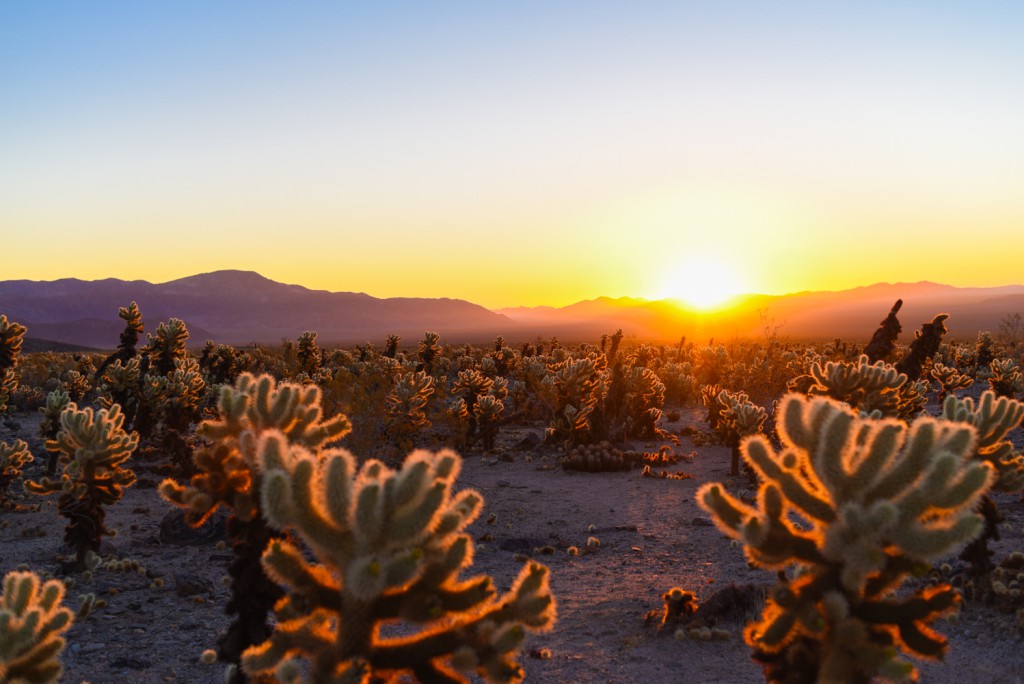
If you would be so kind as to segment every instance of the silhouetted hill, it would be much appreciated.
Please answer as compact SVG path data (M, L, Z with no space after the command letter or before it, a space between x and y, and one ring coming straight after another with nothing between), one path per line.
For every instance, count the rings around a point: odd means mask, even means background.
M684 336L703 343L709 338L762 337L764 325L777 326L779 335L798 340L842 338L853 341L867 341L897 299L903 299L904 304L898 316L903 326L903 340L912 339L913 333L939 313L951 314L947 324L952 339L973 339L980 330L997 331L1001 317L1024 310L1024 286L1016 285L988 288L961 288L929 282L878 284L841 291L812 291L783 295L745 295L734 298L729 305L714 313L702 313L670 300L649 301L628 298L588 300L560 308L547 307L503 309L499 310L528 330L547 336L554 335L567 339L592 339L620 328L627 334L638 338L673 342Z
M938 312L951 314L947 323L952 338L973 339L980 330L997 331L1001 317L1024 310L1024 285L985 288L960 288L931 282L878 284L841 291L803 292L779 296L754 294L735 297L728 306L713 314L694 311L675 301L601 297L562 307L517 307L494 312L460 299L376 298L364 293L332 292L279 283L253 272L228 270L193 276L159 284L143 281L62 279L54 281L0 281L0 312L29 328L28 336L59 343L106 349L115 347L124 324L117 316L118 307L137 301L148 333L160 322L176 316L188 323L192 345L200 345L208 339L238 345L279 342L283 338L294 339L305 330L316 330L322 344L382 341L388 333L400 334L409 345L427 330L439 331L445 342L483 342L502 334L509 343L556 336L566 342L594 341L621 328L629 338L675 343L682 335L701 343L711 338L762 337L764 325L777 326L779 335L796 340L841 338L866 342L897 299L905 301L899 315L905 342Z
M504 316L463 300L414 298L379 299L362 293L335 293L278 283L250 271L216 271L158 284L142 281L61 279L54 281L0 281L0 312L29 328L29 335L55 341L101 348L115 348L124 323L117 317L118 308L137 301L147 332L153 332L158 323L174 317L184 320L190 330L190 344L200 345L207 339L229 344L276 343L283 338L295 338L305 330L317 330L321 344L383 339L388 332L398 334L410 341L428 329L441 333L447 341L484 339L497 331L513 329L514 324Z

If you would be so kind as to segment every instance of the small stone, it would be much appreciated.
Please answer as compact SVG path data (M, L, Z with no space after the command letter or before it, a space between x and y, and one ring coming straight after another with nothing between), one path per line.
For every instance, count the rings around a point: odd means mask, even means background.
M188 597L203 594L212 595L214 590L213 586L203 578L193 574L187 573L182 573L174 575L175 589L176 594L181 597Z

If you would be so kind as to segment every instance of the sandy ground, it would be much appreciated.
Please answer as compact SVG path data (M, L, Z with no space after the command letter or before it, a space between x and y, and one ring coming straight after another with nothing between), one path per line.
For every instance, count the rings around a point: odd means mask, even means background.
M677 640L644 621L648 612L662 609L661 594L675 585L694 592L702 603L731 582L766 588L774 579L769 572L748 568L741 550L720 534L694 502L695 490L706 481L728 481L729 449L718 446L695 447L686 436L674 451L696 457L668 470L693 474L692 479L644 479L639 472L577 473L554 467L555 451L542 448L512 449L527 433L541 434L541 427L511 429L502 436L500 458L468 451L458 486L475 488L485 496L484 514L469 530L478 541L473 572L492 574L500 590L507 590L522 564L522 554L531 555L551 569L551 583L558 605L558 620L552 632L530 636L521 658L528 682L755 682L763 680L741 637L743 623L761 608L743 602L722 616L718 625L733 634L726 641ZM135 466L141 481L110 511L110 520L119 533L107 550L142 563L149 576L103 569L70 590L71 604L84 591L96 592L108 604L72 627L64 657L65 682L221 682L221 666L199 664L200 653L214 645L217 632L228 624L223 612L229 591L222 581L231 552L217 548L215 536L195 544L173 544L160 523L172 508L159 498L153 486L163 478L158 464ZM1010 617L983 605L967 603L959 621L938 626L952 638L950 652L944 664L922 664L922 682L1018 683L1024 681L1024 636ZM42 509L0 512L0 573L26 562L35 570L56 570L63 524L51 499L15 495L24 504L42 503ZM1024 506L1018 496L996 498L1007 519L996 558L1024 548ZM38 417L16 413L11 426L0 427L0 440L27 439L37 455L43 452L35 433ZM704 429L698 410L686 410L679 421L664 426L675 433L687 426ZM568 547L585 547L590 536L600 540L598 551L571 556ZM661 442L633 443L632 448L655 451ZM163 588L150 588L152 576L165 578Z

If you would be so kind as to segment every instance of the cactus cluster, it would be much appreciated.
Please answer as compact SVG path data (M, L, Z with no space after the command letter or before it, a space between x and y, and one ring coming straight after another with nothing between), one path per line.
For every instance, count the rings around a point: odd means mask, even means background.
M749 437L741 446L743 456L763 479L754 507L728 494L719 483L706 484L698 492L698 501L725 534L743 543L749 562L773 570L797 569L792 577L783 576L771 591L761 620L747 627L745 636L771 681L868 681L875 675L898 681L913 681L914 665L897 657L898 649L918 657L940 658L946 649L946 640L930 628L931 621L957 608L960 596L950 585L933 586L912 596L895 593L904 579L919 565L955 551L982 533L983 519L972 510L995 476L991 465L970 459L977 433L973 426L921 417L909 427L897 420L862 418L849 407L828 398L806 398L792 393L782 399L778 428L783 448L777 452L764 436Z
M268 641L245 652L242 668L253 677L275 675L286 681L302 682L394 680L408 674L422 681L468 681L460 674L472 672L492 682L519 681L523 675L515 655L528 630L542 630L554 623L555 611L545 567L531 562L524 568L508 594L498 597L488 576L462 580L457 576L472 560L472 540L461 531L478 516L483 499L471 489L452 495L451 488L460 468L460 458L452 452L413 452L397 472L372 459L357 470L354 457L342 449L328 449L316 454L273 431L262 436L258 445L263 510L270 524L297 535L322 564L311 563L297 546L281 539L270 543L262 559L269 574L286 588L286 596L277 605L278 628ZM410 627L400 636L381 636L381 626L400 620Z
M630 470L636 466L636 460L628 457L625 451L616 448L606 441L600 443L576 446L559 458L559 463L565 471L604 472L609 472Z
M65 644L62 634L71 627L74 617L72 611L61 605L65 592L65 585L58 580L42 581L36 574L26 571L13 571L3 577L3 593L0 597L0 684L50 684L58 681L63 671L59 658Z

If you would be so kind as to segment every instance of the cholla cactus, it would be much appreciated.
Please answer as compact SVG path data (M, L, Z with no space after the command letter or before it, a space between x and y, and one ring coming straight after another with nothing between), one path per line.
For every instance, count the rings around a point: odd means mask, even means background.
M298 337L297 354L297 358L301 370L311 375L315 374L320 368L322 364L322 353L316 342L317 334L315 331L305 331Z
M136 482L134 473L123 466L137 446L138 438L134 433L130 435L122 429L124 418L118 405L94 413L90 407L80 410L72 401L61 415L61 429L56 438L46 443L47 450L58 453L65 470L59 480L44 477L40 482L26 482L26 490L43 495L59 491L58 511L69 520L63 541L76 550L76 567L78 571L86 570L85 559L89 552L98 552L103 535L110 532L104 525L105 512L103 508L119 501L124 489Z
M228 531L232 538L234 559L228 569L232 579L232 597L227 606L227 614L237 616L219 642L219 655L223 661L237 665L244 649L265 639L272 632L267 620L268 613L281 592L262 572L259 558L265 547L277 535L267 527L261 515L259 492L264 473L258 465L257 442L267 430L284 435L289 442L315 451L350 432L349 420L341 415L325 420L320 403L321 393L317 385L277 384L271 376L242 373L234 387L226 385L221 388L219 419L202 422L197 432L211 442L211 446L197 450L194 457L197 472L185 487L170 479L161 483L159 491L166 500L185 509L185 519L191 525L200 527L219 506L229 507ZM237 670L230 680L233 684L246 681Z
M126 416L135 416L139 401L138 397L139 391L140 367L138 358L134 357L125 362L118 358L106 367L101 376L98 401L101 407L109 408L114 404L120 405Z
M661 417L664 404L665 386L651 369L639 365L626 367L617 365L613 372L612 381L605 406L605 417L607 421L608 437L615 439L624 439L633 438L650 439L663 435L656 425ZM616 407L612 397L619 399L621 403ZM621 385L621 395L616 389ZM644 345L641 349L652 349Z
M385 350L381 353L384 357L393 359L397 356L398 348L401 338L400 336L393 334L388 334L385 344Z
M965 389L969 387L973 384L973 378L966 374L962 373L955 367L949 367L937 362L931 366L930 375L935 381L939 383L939 402L942 403L949 394L961 389Z
M590 419L604 392L603 376L604 369L595 358L586 357L577 359L568 358L554 366L554 419L547 431L547 439L572 445L590 441L592 427Z
M921 330L915 333L915 338L911 343L908 353L895 365L901 374L905 374L910 380L917 380L920 376L925 363L935 355L939 348L942 338L947 331L944 321L948 318L948 314L937 314L930 323L923 324Z
M245 652L243 670L255 676L274 675L288 682L395 681L408 674L422 681L465 682L461 672L474 672L492 682L520 681L523 673L515 658L527 630L546 630L555 620L555 604L548 586L548 568L531 562L523 569L509 593L497 598L489 576L460 580L457 575L472 562L472 540L462 531L477 517L484 499L473 490L450 492L462 462L455 452L412 452L398 473L371 459L356 472L355 458L345 450L331 449L315 454L302 447L290 446L284 436L270 431L259 442L260 470L265 474L260 492L266 518L278 529L293 531L322 564L310 563L301 549L285 540L272 541L262 558L265 568L288 592L277 606L278 628L268 641ZM381 625L401 620L411 627L400 636L381 637Z
M1024 391L1024 376L1016 362L1011 359L993 359L989 365L990 373L988 380L991 390L1001 397L1011 398Z
M119 361L125 364L136 357L137 351L136 346L140 336L143 332L143 326L141 314L134 300L128 307L120 307L118 315L126 324L120 335L120 342L117 350L103 361L95 374L95 384L100 385L105 372L112 363ZM122 403L122 407L129 416L134 414Z
M483 448L488 451L493 450L502 413L505 409L502 401L492 394L487 394L479 397L473 409L474 416L478 425L480 438Z
M438 343L440 336L436 333L428 331L424 333L424 339L419 343L418 352L422 363L417 366L416 370L422 370L432 375L434 369L434 361L442 351Z
M973 457L989 464L996 470L998 476L993 488L1006 492L1018 492L1024 490L1024 455L1014 452L1007 435L1024 421L1024 403L1004 397L997 397L995 393L989 390L982 394L977 403L969 397L961 399L951 395L946 398L943 408L943 417L952 422L970 425L976 428L978 437L973 450Z
M126 307L119 307L118 317L125 321L125 328L120 335L119 351L121 360L126 361L136 355L136 345L144 329L141 314L137 304L134 300Z
M58 432L61 426L61 416L71 402L70 398L67 392L59 389L50 392L47 396L45 406L40 408L39 412L43 414L43 419L40 424L39 431L40 436L50 440L55 439Z
M766 410L751 401L746 393L741 392L733 393L723 389L716 398L721 407L720 412L720 431L725 433L725 441L732 449L730 475L740 475L740 444L742 439L760 433L767 418Z
M0 413L6 412L7 404L19 384L14 369L17 364L17 358L20 352L26 328L18 323L8 322L6 315L0 315Z
M711 384L702 386L700 392L702 404L705 408L707 412L705 419L711 430L717 432L722 422L722 413L725 408L724 404L718 403L718 397L722 390L717 384Z
M75 370L68 370L63 375L60 385L60 389L69 395L71 401L78 402L83 400L85 396L91 388L91 384L86 376Z
M0 598L0 684L55 684L59 679L63 670L59 658L66 641L61 635L71 627L74 616L71 610L61 605L65 590L64 584L58 580L42 581L35 573L14 571L5 575L3 581L3 594Z
M756 506L748 506L714 483L703 486L696 497L723 533L742 542L750 563L779 571L797 565L795 579L782 578L771 592L761 621L748 627L744 636L765 668L769 681L817 681L866 682L876 675L895 681L915 681L913 665L897 658L897 648L919 657L940 658L946 649L946 640L928 626L935 618L958 607L959 595L948 585L933 586L913 596L894 595L905 576L919 564L947 555L979 535L984 522L972 509L994 478L992 466L969 459L977 436L974 427L921 417L908 428L902 421L863 419L847 406L826 398L807 399L791 393L781 401L778 429L783 449L777 453L765 436L753 436L742 443L743 458L763 477ZM793 515L808 524L796 524Z
M316 385L276 384L272 376L243 373L234 386L222 386L219 404L219 419L204 421L198 429L198 434L213 443L212 448L200 449L195 456L198 474L191 479L190 486L182 486L168 478L160 485L160 493L167 500L186 509L186 517L192 525L199 526L221 505L228 506L234 515L243 520L250 520L259 516L255 442L262 433L271 429L281 430L290 442L315 450L341 438L351 430L347 417L340 415L324 420L320 403L321 391Z
M625 452L614 447L608 441L598 443L578 446L559 458L559 462L563 469L569 471L598 472L609 472L631 470L637 461L627 458Z
M174 371L174 361L187 357L186 346L189 337L189 333L185 324L181 319L172 318L165 323L159 324L155 335L149 336L149 341L143 351L148 353L151 364L159 375L167 375Z
M4 504L6 491L13 480L20 476L22 467L34 459L23 440L16 440L13 445L0 441L0 505Z
M395 386L386 398L386 410L388 417L385 428L391 440L404 449L411 447L411 438L416 431L430 427L430 422L426 416L425 411L429 398L434 393L433 378L424 371L402 373L394 378Z
M861 355L855 362L829 361L822 366L817 360L810 366L810 375L794 379L790 388L805 387L809 396L826 396L846 403L859 411L869 414L876 411L883 417L898 417L908 421L920 413L927 401L927 383L912 382L895 367L882 361L869 364L867 355Z
M885 361L890 357L895 349L895 344L902 327L898 320L897 315L903 303L902 299L898 299L885 319L881 321L878 328L865 348L864 353L868 358L869 362Z

